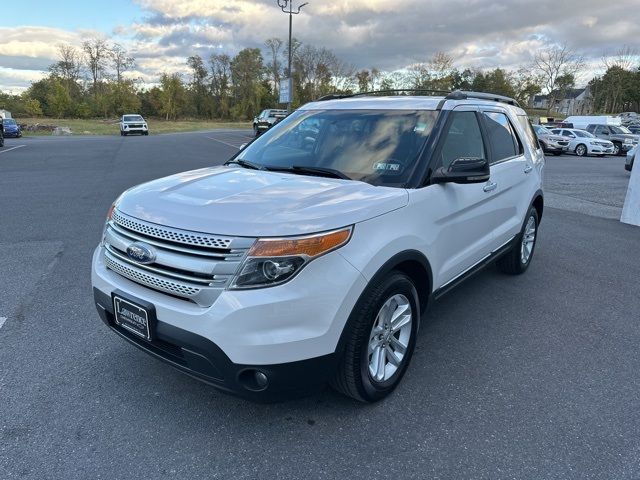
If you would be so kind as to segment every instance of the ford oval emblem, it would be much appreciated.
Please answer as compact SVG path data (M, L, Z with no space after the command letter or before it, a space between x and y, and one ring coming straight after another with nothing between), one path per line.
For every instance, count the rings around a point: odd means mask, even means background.
M144 243L140 242L135 242L127 247L126 253L129 258L134 261L141 264L149 264L153 263L156 259L156 253L152 247Z

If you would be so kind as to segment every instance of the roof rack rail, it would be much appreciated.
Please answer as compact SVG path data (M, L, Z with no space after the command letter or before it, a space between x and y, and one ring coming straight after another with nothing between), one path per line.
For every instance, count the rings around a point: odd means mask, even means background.
M451 92L444 98L447 100L455 100L476 99L494 101L520 107L519 103L515 99L508 97L500 95L489 93L469 91L465 91L457 90L458 91Z
M391 89L345 94L334 93L320 97L315 101L324 101L349 98L364 96L371 96L385 94L392 94L407 93L411 92L418 95L425 94L434 95L445 95L444 100L459 100L474 99L494 101L520 107L519 103L515 99L508 97L496 94L480 92L458 90L454 91L425 89L419 88L409 89Z
M409 93L418 94L418 95L428 93L432 95L446 95L452 93L447 90L437 90L417 88L408 88L406 89L391 89L379 90L349 94L330 94L320 97L315 101L323 101L356 97L363 96L369 96L389 94Z

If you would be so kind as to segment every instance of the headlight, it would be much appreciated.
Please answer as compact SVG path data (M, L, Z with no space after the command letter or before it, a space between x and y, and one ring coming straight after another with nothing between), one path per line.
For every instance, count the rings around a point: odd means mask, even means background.
M633 142L633 140L628 138L626 138L625 140L624 138L624 143L627 144L632 144Z
M248 253L247 257L231 285L230 289L242 289L268 287L281 284L291 279L309 262L346 244L351 237L352 227L343 229L309 236L273 239L258 239Z

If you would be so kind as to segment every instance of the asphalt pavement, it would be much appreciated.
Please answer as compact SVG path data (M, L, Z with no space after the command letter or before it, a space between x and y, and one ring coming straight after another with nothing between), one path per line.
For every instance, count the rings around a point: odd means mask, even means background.
M300 478L317 479L636 479L640 477L640 297L638 293L640 228L619 223L613 217L628 177L620 158L588 159L549 157L547 165L547 189L553 197L545 211L534 261L525 276L508 277L489 267L435 304L422 326L414 359L401 385L391 397L374 405L362 405L328 390L312 397L262 406L218 392L145 355L106 329L94 310L90 281L90 255L98 243L109 204L127 187L172 173L222 163L250 138L249 131L220 131L143 137L42 137L11 140L0 154L0 479L131 479L135 478L226 479Z

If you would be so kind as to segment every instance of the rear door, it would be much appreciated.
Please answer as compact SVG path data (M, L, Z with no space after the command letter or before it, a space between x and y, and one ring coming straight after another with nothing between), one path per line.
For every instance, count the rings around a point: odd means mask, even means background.
M533 192L529 193L533 184L533 166L525 155L524 144L518 133L517 129L504 109L491 107L482 109L481 116L489 144L491 168L491 180L495 193L492 199L492 212L496 216L494 220L496 226L494 231L495 241L494 248L499 248L507 243L520 232L525 215L533 196Z
M430 185L410 192L412 203L416 202L414 207L424 212L424 227L423 237L430 246L430 260L434 276L434 285L436 289L446 284L488 256L495 247L494 229L498 226L495 209L497 204L492 201L495 192L492 179L486 183L470 184L460 184L450 183ZM432 169L447 167L457 158L488 158L488 151L483 137L477 106L458 106L451 112L443 133L443 139L437 149L433 160Z

